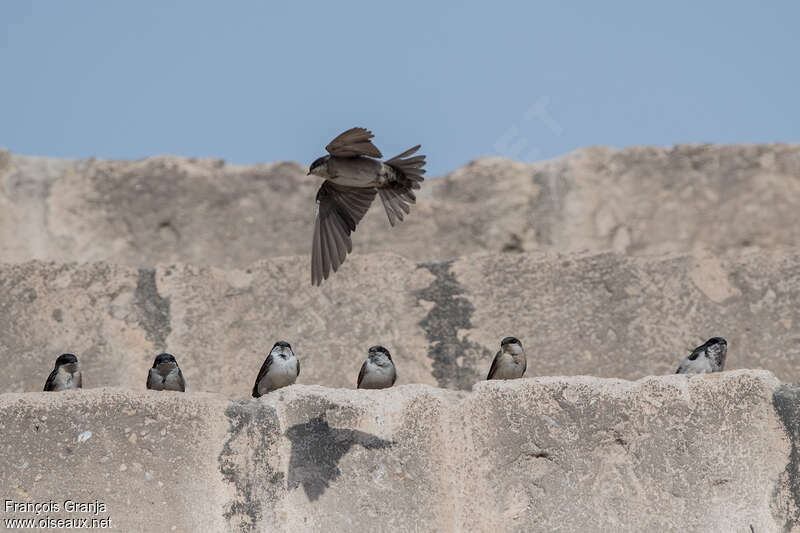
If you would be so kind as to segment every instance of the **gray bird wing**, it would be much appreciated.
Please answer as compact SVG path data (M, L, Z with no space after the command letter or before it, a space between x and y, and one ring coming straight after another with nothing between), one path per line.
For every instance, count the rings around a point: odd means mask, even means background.
M78 374L76 382L76 388L82 388L82 372L79 371Z
M342 133L335 138L326 146L326 150L332 155L338 157L347 157L368 156L377 158L381 158L382 154L374 145L371 140L374 136L371 131L358 127L354 127Z
M47 379L46 380L43 391L53 391L55 376L56 378L57 369L54 369L49 375Z
M273 360L272 354L270 354L265 360L259 372L254 385L252 392L252 396L255 398L261 397L258 391L258 386L263 377L268 373L269 369L272 364Z
M186 382L181 370L178 367L178 373L180 386L181 388L181 392L185 392L186 388Z
M704 350L704 346L700 346L700 347L695 348L688 357L688 360L694 361L695 360L702 354Z
M395 226L398 222L404 221L404 216L410 212L409 204L415 204L416 198L414 194L411 190L396 183L378 189L379 195L390 222L391 226Z
M352 251L352 241L350 236L371 205L376 193L375 188L355 188L335 185L329 181L325 181L317 193L317 212L312 243L312 285L318 285L330 275L332 269L334 273L344 261L347 254Z
M501 359L502 350L501 350L499 351L498 351L494 358L492 363L488 374L486 379L491 380L499 365L500 357Z
M365 361L362 365L362 366L358 375L357 384L357 388L360 388L363 378L366 372L367 361Z
M299 358L295 355L296 364L297 370L297 375L295 376L299 377L300 373L300 362Z
M146 383L146 389L151 390L153 385L152 380L152 369L153 371L152 367L148 372Z
M397 378L397 373L396 368L393 363L394 370L395 370L393 375L392 382L392 387L395 383Z
M416 197L412 190L420 189L424 174L425 156L421 155L409 157L418 151L421 145L417 145L386 161L385 164L394 168L397 173L397 180L390 183L378 190L391 225L395 226L398 221L403 221L404 215L410 212L410 205L416 203Z
M676 374L680 374L685 373L689 365L689 361L695 361L703 352L705 346L700 346L694 349L693 349L689 356L683 360L676 371Z

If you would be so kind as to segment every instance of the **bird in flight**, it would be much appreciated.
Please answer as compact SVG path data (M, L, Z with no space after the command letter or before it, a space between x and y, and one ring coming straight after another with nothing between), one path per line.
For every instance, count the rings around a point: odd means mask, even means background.
M410 210L409 205L415 203L416 197L413 191L419 189L423 180L425 156L415 154L422 145L417 145L384 162L378 159L384 157L371 140L375 135L363 128L354 127L334 138L326 147L327 155L316 159L311 165L308 173L325 179L316 196L317 207L312 246L312 285L318 285L340 266L352 249L351 234L368 210L377 193L380 197L391 225L395 226Z

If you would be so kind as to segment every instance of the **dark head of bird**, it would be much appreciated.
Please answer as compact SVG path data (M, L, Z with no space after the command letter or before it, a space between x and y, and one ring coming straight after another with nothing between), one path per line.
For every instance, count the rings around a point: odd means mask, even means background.
M69 353L65 353L58 357L55 363L55 368L64 367L65 371L72 373L76 372L78 368L78 360L76 356Z
M316 175L323 176L327 175L327 163L331 156L322 156L313 161L309 168L307 175Z
M385 355L391 361L391 356L389 351L384 347L380 345L376 345L369 348L368 353L371 358L373 356L378 357L381 355Z
M512 344L516 344L520 346L522 346L520 341L517 338L513 337L505 337L501 342L501 347L505 347L507 345Z
M718 365L723 366L727 352L727 342L724 338L718 337L712 337L704 343L705 350L709 357L712 357Z
M67 364L73 364L78 362L77 358L74 354L66 353L59 356L56 361L56 366L59 366Z
M519 355L523 353L523 348L521 343L518 338L512 337L505 337L501 342L501 348L504 352L515 356Z
M157 356L154 361L152 368L156 368L161 365L172 365L177 366L177 362L174 356L170 354L166 353L162 353Z
M274 344L270 353L278 355L284 358L286 358L294 354L290 344L285 341L278 341Z

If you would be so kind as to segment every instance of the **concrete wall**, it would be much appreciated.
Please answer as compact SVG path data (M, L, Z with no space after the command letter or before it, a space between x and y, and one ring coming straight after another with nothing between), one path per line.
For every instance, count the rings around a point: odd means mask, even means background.
M358 391L297 385L259 399L227 399L220 395L136 392L111 388L56 394L34 393L0 395L2 450L0 469L7 497L19 501L102 501L117 530L126 531L598 531L655 531L756 532L791 531L800 503L796 468L798 388L782 387L769 372L737 371L710 376L671 376L646 378L635 382L584 377L523 379L515 382L483 382L469 394L412 384L385 391ZM4 513L3 518L34 515L30 513ZM51 516L88 516L53 512Z
M727 368L764 368L788 383L797 379L800 366L800 276L800 254L789 251L730 254L725 256L685 255L648 258L606 254L550 255L536 253L468 256L453 262L416 264L393 254L354 255L322 289L309 286L307 264L297 257L266 260L241 271L181 265L142 269L98 263L82 265L29 262L0 267L0 359L15 361L0 376L0 391L40 391L58 353L74 351L83 363L85 387L118 386L143 391L148 369L157 353L166 350L176 355L192 390L246 395L269 349L278 338L290 341L302 362L301 383L352 388L369 346L380 343L392 352L399 371L398 383L421 383L466 390L485 377L501 338L510 334L521 338L528 354L528 375L590 375L629 379L673 373L688 350L711 336L720 335L730 340Z
M796 245L800 233L800 148L796 145L682 145L674 148L634 147L619 151L606 148L586 148L556 159L529 164L484 157L438 180L428 180L420 192L418 205L404 223L392 229L379 205L373 206L355 234L355 253L393 252L417 262L442 260L485 251L515 250L612 251L641 254L710 249L717 253L742 247ZM306 167L291 162L246 167L226 164L219 160L200 160L161 156L135 161L76 160L72 161L14 155L0 151L0 260L108 261L139 267L175 262L240 268L267 257L310 254L315 194L321 180L306 176Z
M373 208L355 234L355 252L322 288L310 287L309 256L316 182L294 162L241 167L219 161L158 157L137 161L69 161L0 153L0 434L0 493L8 502L101 502L107 508L97 513L2 511L0 518L110 518L117 531L676 531L764 533L800 531L800 388L795 384L800 366L800 209L800 147L786 145L588 148L532 165L485 157L425 185L409 220L391 231L379 206ZM277 339L290 340L303 364L298 384L254 401L248 394L267 351ZM399 370L398 387L384 391L353 391L365 350L377 342L390 348ZM728 372L709 376L671 375L688 350L714 334L729 340ZM483 382L500 338L520 336L528 352L528 378L509 383ZM146 371L161 350L175 353L189 382L186 394L145 392ZM86 390L54 394L39 392L57 355L66 350L80 356Z

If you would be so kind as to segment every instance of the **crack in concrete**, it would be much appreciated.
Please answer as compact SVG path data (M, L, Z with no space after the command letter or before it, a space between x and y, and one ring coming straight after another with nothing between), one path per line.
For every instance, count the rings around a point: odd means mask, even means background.
M158 292L156 281L156 269L139 269L137 284L134 295L134 304L137 310L137 322L145 331L147 340L151 342L157 350L166 350L168 337L171 332L170 298L161 296Z
M428 356L433 362L433 375L440 387L470 390L474 383L484 378L478 369L480 364L485 363L487 371L492 355L490 351L476 343L458 337L459 331L472 329L471 317L475 310L471 302L463 296L464 290L451 270L453 261L419 264L416 268L425 268L437 278L427 287L417 292L417 304L422 300L433 302L433 306L419 325L425 332L426 337L429 342Z

